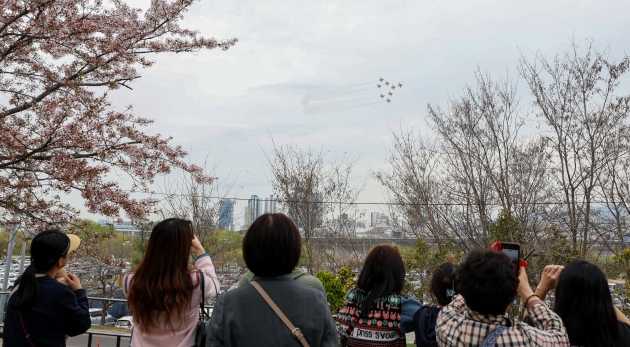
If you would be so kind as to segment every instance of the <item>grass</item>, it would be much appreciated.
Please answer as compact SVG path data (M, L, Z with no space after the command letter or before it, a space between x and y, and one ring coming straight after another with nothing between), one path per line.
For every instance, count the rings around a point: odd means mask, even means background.
M131 329L122 328L107 326L105 326L95 325L91 327L90 330L99 331L115 332L126 333L131 333Z

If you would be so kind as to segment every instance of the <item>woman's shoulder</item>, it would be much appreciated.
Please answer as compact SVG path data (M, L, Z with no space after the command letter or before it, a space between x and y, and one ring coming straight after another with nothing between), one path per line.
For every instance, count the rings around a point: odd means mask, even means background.
M624 342L624 345L630 345L630 325L618 321L618 325L621 341Z

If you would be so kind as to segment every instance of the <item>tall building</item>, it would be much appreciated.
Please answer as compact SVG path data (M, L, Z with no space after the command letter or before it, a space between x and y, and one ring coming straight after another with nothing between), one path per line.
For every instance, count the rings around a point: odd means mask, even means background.
M220 204L218 223L219 229L226 230L234 230L234 201L230 199L223 199Z
M276 211L277 199L273 196L275 195L270 195L270 197L269 198L264 200L264 208L263 213L276 213Z
M260 203L259 199L257 195L252 195L248 202L249 213L250 215L249 217L251 222L249 224L253 223L261 214Z
M251 224L253 223L251 209L249 205L247 206L245 206L243 210L243 225L242 229L248 229Z

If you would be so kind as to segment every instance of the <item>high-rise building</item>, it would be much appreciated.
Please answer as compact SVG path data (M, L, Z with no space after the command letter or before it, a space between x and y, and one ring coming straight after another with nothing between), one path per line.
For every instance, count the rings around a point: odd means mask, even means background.
M251 224L253 223L251 209L249 205L247 206L245 206L243 212L243 229L248 229Z
M220 204L218 223L219 229L226 230L233 230L234 226L234 201L230 199L223 199Z
M380 218L380 213L378 212L372 212L370 216L371 216L370 222L371 220L370 226L372 227L376 227Z
M270 197L269 198L264 200L264 208L263 213L276 213L276 211L277 199L273 196L275 195L270 195Z
M253 223L261 214L260 203L259 199L257 195L252 195L250 200L249 198L248 203L250 218L251 222L249 224Z

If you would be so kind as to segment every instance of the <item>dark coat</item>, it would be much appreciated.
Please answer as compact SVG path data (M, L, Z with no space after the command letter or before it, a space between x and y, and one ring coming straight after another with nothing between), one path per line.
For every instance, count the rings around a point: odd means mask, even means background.
M293 337L287 327L264 300L251 284L246 284L241 287L223 294L219 297L212 314L206 347L235 346L256 346L260 347L271 346L301 346L300 342ZM295 281L289 274L277 277L271 278L261 278L254 276L253 280L258 282L280 309L294 325L300 329L311 347L338 347L338 334L327 300L321 292Z
M90 328L91 324L87 294L83 288L73 293L69 286L60 283L56 280L48 276L37 277L39 285L39 295L35 305L22 313L24 325L35 346L42 347L57 347L66 346L64 335L74 336L82 334ZM20 347L30 347L21 324L18 310L13 308L18 296L15 294L10 297L7 308L3 334L3 342L5 346ZM21 276L14 282L17 286L21 281Z

